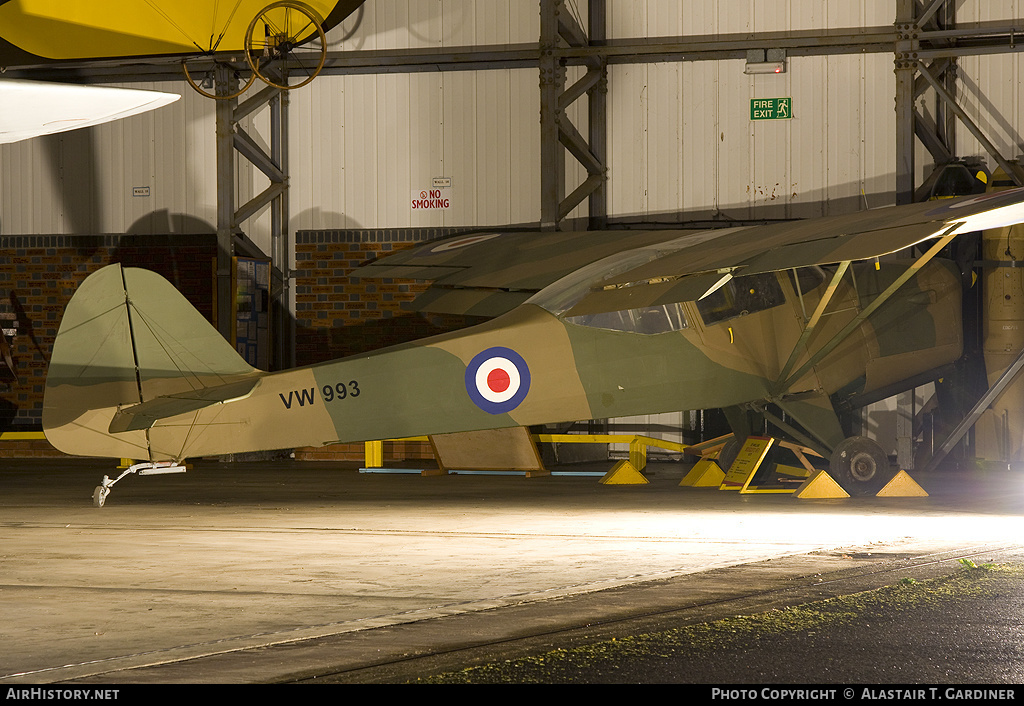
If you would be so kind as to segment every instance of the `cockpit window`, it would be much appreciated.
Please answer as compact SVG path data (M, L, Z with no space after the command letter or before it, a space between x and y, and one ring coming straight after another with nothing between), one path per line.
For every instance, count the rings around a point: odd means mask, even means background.
M734 278L710 295L697 302L698 311L707 325L779 306L785 302L785 297L775 273L763 273Z
M564 321L581 326L651 335L681 330L688 327L684 312L678 302L668 304L634 309L577 316L566 317Z

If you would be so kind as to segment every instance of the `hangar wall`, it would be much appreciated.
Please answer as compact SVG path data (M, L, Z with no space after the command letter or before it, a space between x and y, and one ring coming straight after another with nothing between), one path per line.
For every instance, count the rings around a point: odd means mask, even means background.
M894 74L890 53L856 56L791 57L785 75L747 76L738 60L621 65L611 66L609 80L609 210L612 217L667 221L722 212L734 217L805 217L891 203L894 180ZM290 95L291 230L504 225L539 221L539 95L536 68L480 71L324 76ZM171 107L116 123L0 148L0 235L28 234L213 232L216 216L214 105L181 82L131 85L180 92L184 98ZM331 49L394 49L535 42L539 31L536 3L508 2L377 0L331 33ZM811 0L739 1L609 2L608 33L612 38L887 25L893 21L894 0L874 0L837 4ZM966 57L961 62L962 105L1007 156L1019 153L1024 55ZM412 212L409 195L438 175L452 178L452 207L439 213ZM793 97L793 120L752 122L748 111L751 97ZM999 3L969 0L958 9L960 22L1019 16L1021 0ZM239 203L263 188L263 175L239 159ZM247 221L245 230L264 250L270 246L266 215ZM974 137L959 127L960 154L984 154ZM578 183L580 167L567 159L568 183ZM926 152L920 147L919 171L928 169ZM582 130L585 112L580 106L573 118ZM257 135L266 116L253 117ZM133 187L149 187L148 195L136 195Z

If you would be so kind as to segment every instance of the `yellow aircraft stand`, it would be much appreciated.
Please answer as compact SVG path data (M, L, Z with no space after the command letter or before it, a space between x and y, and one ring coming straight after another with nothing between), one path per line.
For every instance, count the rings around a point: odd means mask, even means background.
M601 478L599 482L603 484L645 484L650 483L640 471L646 467L646 445L638 438L632 438L629 443L629 460L622 460L615 464L612 469Z
M769 437L749 437L741 449L719 485L719 489L737 491L742 494L760 493L765 494L793 494L798 490L796 478L806 478L818 472L807 459L808 454L818 456L816 452L807 447ZM780 463L775 452L784 449L793 454L801 465L797 466ZM758 475L763 466L776 481L765 484L765 473ZM788 487L786 483L790 476L794 479ZM778 478L780 474L788 479Z
M850 498L849 494L823 469L815 473L794 492L794 496L801 499L823 499Z
M645 476L628 460L621 460L598 481L602 484L621 485L640 485L649 483Z
M742 492L747 490L753 477L763 461L775 440L767 437L749 437L742 446L735 460L727 471L719 488L721 490L738 491Z
M626 434L537 434L526 437L534 442L551 443L629 443L629 458L618 462L598 481L603 484L645 484L649 482L642 473L647 461L647 447L653 446L671 451L683 452L690 448L685 444L640 435ZM383 441L366 441L365 446L365 459L367 469L375 469L383 467ZM695 468L702 467L708 472L701 485L718 486L723 475L708 453L710 467L700 462ZM446 464L441 462L437 445L438 437L430 437L440 467L439 471L423 471L424 475L444 473ZM527 477L550 474L539 466L526 468ZM496 443L492 440L488 446L503 449L508 445ZM452 437L469 438L473 433L446 435ZM525 427L511 430L515 434L526 433ZM411 437L406 440L424 440L428 437ZM525 444L520 443L519 448L525 448ZM540 464L539 455L535 463ZM715 470L719 477L715 479Z
M686 487L712 487L716 488L720 487L724 479L725 475L721 468L719 467L715 458L707 457L697 462L682 480L679 485Z
M567 443L629 443L629 459L620 461L615 466L598 481L603 484L646 484L650 482L643 476L642 471L646 466L647 457L646 452L648 445L672 451L682 452L687 449L688 445L640 435L622 434L538 434L533 436L534 441L548 443L556 442Z
M877 494L876 497L928 497L928 493L904 470L900 470Z

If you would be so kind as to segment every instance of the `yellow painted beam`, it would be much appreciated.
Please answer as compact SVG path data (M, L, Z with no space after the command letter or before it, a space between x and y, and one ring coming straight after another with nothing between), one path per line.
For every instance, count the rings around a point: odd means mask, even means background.
M45 434L40 431L38 432L6 432L0 433L0 441L31 440L46 440Z
M370 440L364 442L364 456L366 468L382 468L384 455L383 450L383 446L384 442L410 441L419 441L426 442L430 439L426 436L415 436L413 437L396 438L379 440Z
M383 441L367 441L364 445L364 450L365 464L367 468L379 468L383 467Z
M681 452L685 451L690 445L640 435L628 434L538 434L533 437L535 441L549 443L618 443L631 444L638 440L648 447L652 446L667 450Z

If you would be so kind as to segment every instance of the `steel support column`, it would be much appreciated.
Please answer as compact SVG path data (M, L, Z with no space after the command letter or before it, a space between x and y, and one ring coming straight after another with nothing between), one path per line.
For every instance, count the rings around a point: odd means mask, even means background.
M582 62L587 72L570 87L566 88L566 67L560 51L564 47L587 47L595 40L603 40L605 31L605 0L591 0L589 11L590 36L583 30L561 0L541 0L540 73L541 139L541 228L547 230L556 230L564 218L585 199L590 198L589 213L592 227L599 227L606 223L607 215L605 154L607 117L607 64L605 56L587 56ZM588 139L584 138L567 116L566 109L584 95L588 96ZM587 178L566 197L565 150L587 169Z
M916 0L896 0L896 22L897 40L895 46L896 93L895 98L896 126L896 204L912 203L915 188L914 95L915 77L917 64L914 52L919 46L916 37L918 29L915 21L916 7Z
M270 206L271 220L271 259L273 275L271 290L272 322L272 367L279 369L294 366L294 345L293 288L291 284L291 241L288 231L288 210L287 91L268 86L239 104L236 99L218 100L216 108L217 136L217 180L218 216L217 231L218 253L216 270L217 288L217 329L230 341L232 336L232 261L239 243L247 243L245 255L264 256L242 235L241 224ZM235 161L236 153L246 159L264 174L270 183L264 190L239 207L234 199L237 192ZM242 119L269 106L270 118L269 154L240 125ZM229 70L218 68L217 90L227 94L234 91L234 80Z
M233 295L231 283L232 261L234 254L234 234L236 226L234 218L235 201L234 196L235 192L234 131L235 127L234 112L237 99L216 100L216 153L217 175L217 250L216 273L216 321L218 330L229 342L232 337L232 305ZM237 81L227 66L219 65L215 71L216 91L225 96L234 92Z
M543 230L556 230L559 222L558 207L564 197L564 153L558 141L558 97L565 89L565 69L556 55L559 44L558 17L564 9L562 0L542 0L540 23L540 57L539 66L540 82L541 204L540 225Z
M286 188L279 197L271 202L271 247L272 267L278 286L272 290L274 326L272 332L275 353L274 358L279 369L295 367L295 311L292 260L293 248L288 225L290 216L289 209L288 192ZM289 95L288 91L282 91L271 100L271 132L277 139L272 141L271 156L287 179L288 169L288 117Z
M607 61L601 58L595 68L600 77L596 85L588 91L588 119L589 141L591 152L602 165L607 165L607 132L608 120L607 97ZM590 193L588 205L589 211L590 229L601 229L607 227L608 215L607 182L606 167L602 172L599 186ZM606 38L606 0L591 0L588 9L589 38L591 44L604 42Z

